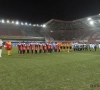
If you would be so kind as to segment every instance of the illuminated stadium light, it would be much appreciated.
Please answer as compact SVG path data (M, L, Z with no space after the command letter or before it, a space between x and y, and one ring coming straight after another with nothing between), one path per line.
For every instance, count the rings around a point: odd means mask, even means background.
M43 25L43 27L46 27L46 25Z
M11 22L14 23L14 21Z
M43 27L43 25L40 26Z
M27 22L24 24L27 25Z
M100 15L100 14L99 13L99 15Z
M22 21L21 24L22 25L24 25Z
M94 23L94 21L90 21L90 24L93 25Z
M18 23L20 22L16 21L16 25L20 24Z
M3 20L0 22L5 23L5 21Z
M9 23L9 20L7 20L7 23Z
M31 26L31 23L28 25Z
M39 24L36 25L39 26Z
M91 18L88 18L88 20L91 20Z
M33 26L36 26L34 23Z

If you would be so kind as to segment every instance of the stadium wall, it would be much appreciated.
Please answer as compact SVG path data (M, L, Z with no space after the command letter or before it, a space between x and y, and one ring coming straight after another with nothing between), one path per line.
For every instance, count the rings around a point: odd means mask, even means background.
M0 38L1 39L2 39L4 43L3 43L4 45L6 41L10 40L12 42L13 46L16 46L18 42L27 43L34 42L41 43L45 43L45 37L28 37L30 36L26 37L16 37L12 36L14 37L11 36L9 37L4 37Z

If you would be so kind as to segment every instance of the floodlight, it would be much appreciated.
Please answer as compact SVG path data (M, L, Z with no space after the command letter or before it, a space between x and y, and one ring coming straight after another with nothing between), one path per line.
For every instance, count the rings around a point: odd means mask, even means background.
M16 21L16 25L20 24L18 23L20 22Z
M32 26L37 26L35 24Z
M91 18L88 18L88 20L91 20Z
M23 22L21 22L21 25L23 25Z
M28 25L31 26L31 23Z
M14 21L11 22L14 23Z
M46 27L46 25L43 25L43 27Z
M2 23L5 23L4 19L3 21L2 19Z
M100 14L99 13L99 15L100 15Z
M90 24L93 25L94 23L94 21L90 21Z
M27 25L27 22L24 24Z
M36 25L39 26L39 24Z
M9 23L9 20L7 20L7 23Z

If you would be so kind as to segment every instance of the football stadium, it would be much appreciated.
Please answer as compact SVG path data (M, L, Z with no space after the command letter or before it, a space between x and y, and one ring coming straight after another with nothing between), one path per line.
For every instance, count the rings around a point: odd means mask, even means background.
M1 19L0 22L0 38L3 43L2 44L2 48L0 60L0 90L95 90L93 89L98 90L100 89L100 79L99 81L100 73L100 22L100 14L83 18L71 21L66 21L54 19L52 19L41 25L37 24L34 24L26 22L16 21Z

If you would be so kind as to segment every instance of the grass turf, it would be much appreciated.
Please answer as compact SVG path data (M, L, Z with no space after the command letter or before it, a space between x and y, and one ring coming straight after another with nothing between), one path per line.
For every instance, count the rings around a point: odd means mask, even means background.
M21 55L17 54L17 48L13 48L12 52L12 56L7 56L7 52L4 48L3 51L2 58L0 58L0 90L95 90L93 89L99 90L100 88L98 87L90 87L90 85L95 85L99 84L100 86L100 53L99 51L95 52L89 52L91 51L84 52L86 51L80 52L64 52L48 54L37 54Z

